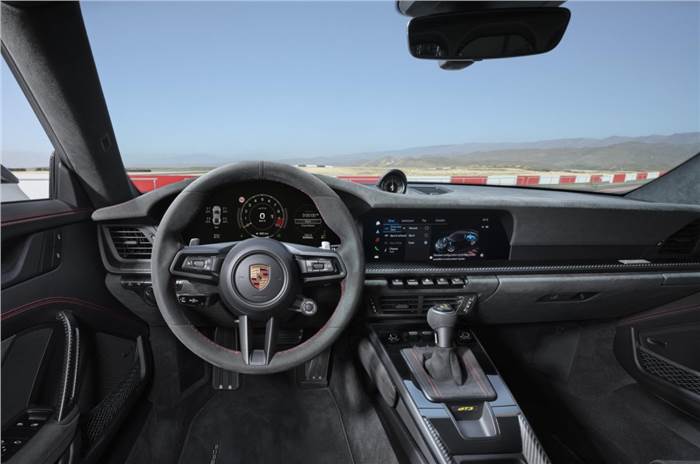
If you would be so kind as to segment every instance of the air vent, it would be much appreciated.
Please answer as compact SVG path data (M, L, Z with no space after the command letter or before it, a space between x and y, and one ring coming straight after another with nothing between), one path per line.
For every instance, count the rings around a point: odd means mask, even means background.
M379 311L386 314L389 313L413 313L417 312L420 306L420 297L416 296L381 296L379 299Z
M125 260L148 260L151 258L152 244L151 239L141 228L130 226L109 226L109 235L113 245L119 257Z
M692 222L676 232L663 242L658 252L662 254L681 255L690 255L698 251L698 247L700 240L700 220Z
M449 304L455 307L460 306L463 296L459 295L450 296L438 295L433 296L431 295L418 296L404 295L397 295L385 296L387 295L378 297L379 303L378 308L380 313L387 314L424 313L432 306L440 304Z

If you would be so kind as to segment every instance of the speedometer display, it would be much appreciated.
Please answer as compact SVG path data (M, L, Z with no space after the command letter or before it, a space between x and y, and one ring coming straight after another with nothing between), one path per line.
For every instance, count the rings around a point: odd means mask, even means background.
M199 239L201 243L215 243L244 240L252 237L271 238L282 241L313 246L321 246L322 242L329 241L333 246L340 243L335 233L328 228L315 205L309 197L293 187L270 181L244 181L230 187L223 188L212 193L206 198L197 218L184 230L183 237L186 243L193 238Z
M239 203L242 199L243 203L239 210L238 219L239 227L251 236L260 237L275 237L285 227L287 218L286 211L278 200L274 197L268 194L256 194L247 199L240 197Z

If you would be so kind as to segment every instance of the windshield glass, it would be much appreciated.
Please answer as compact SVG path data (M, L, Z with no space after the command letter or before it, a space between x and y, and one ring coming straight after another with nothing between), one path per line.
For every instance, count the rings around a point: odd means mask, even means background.
M545 187L622 193L658 177L700 151L700 2L567 2L572 18L560 44L551 52L534 56L480 61L461 71L445 71L434 61L413 59L408 50L406 28L409 18L398 13L394 2L211 2L85 2L81 8L122 156L139 189L147 190L238 160L272 160L294 164L315 172L371 183L390 168L404 169L410 181L444 182Z

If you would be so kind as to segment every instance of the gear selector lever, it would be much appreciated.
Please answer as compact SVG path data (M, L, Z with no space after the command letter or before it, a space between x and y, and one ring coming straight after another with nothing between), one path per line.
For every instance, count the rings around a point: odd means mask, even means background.
M489 401L496 398L496 394L488 379L469 346L455 346L454 341L458 316L457 310L449 304L431 306L427 313L427 322L435 334L436 346L414 346L402 349L401 353L419 387L429 400L434 402Z
M431 307L428 311L427 316L427 323L432 328L436 335L436 342L439 347L444 348L451 348L454 337L454 331L457 321L457 312L450 304L440 304Z
M447 380L451 378L457 385L463 384L463 375L459 360L452 344L454 337L454 330L457 320L457 313L455 309L448 304L440 304L432 307L428 310L427 317L428 325L432 328L435 333L436 342L438 347L425 362L425 367L430 376L437 380Z

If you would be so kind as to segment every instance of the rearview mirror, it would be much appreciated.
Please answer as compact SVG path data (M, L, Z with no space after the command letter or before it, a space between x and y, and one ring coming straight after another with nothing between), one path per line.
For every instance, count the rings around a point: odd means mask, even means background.
M453 60L476 60L513 57L546 53L558 45L568 25L571 13L567 8L547 7L531 7L462 12L418 17L411 20L408 29L410 53L415 57L422 59Z

